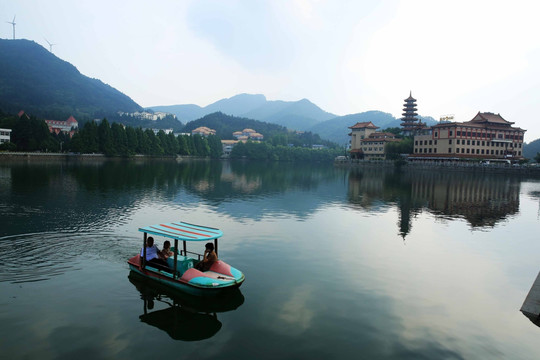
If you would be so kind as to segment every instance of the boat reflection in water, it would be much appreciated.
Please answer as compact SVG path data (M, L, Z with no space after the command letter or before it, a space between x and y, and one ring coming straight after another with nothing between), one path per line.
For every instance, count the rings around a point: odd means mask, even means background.
M238 288L233 289L222 295L208 299L192 296L149 281L131 270L128 279L137 288L144 303L144 312L139 317L141 321L166 332L173 340L196 341L211 338L221 329L222 324L217 317L217 313L231 311L236 309L244 303L244 297ZM159 309L153 310L157 304Z

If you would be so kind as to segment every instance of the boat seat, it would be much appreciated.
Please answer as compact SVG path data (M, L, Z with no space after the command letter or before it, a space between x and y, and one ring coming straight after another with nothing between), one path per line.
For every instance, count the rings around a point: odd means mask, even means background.
M194 264L195 260L186 256L178 255L177 258L177 272L180 277L183 274L189 269L194 267ZM173 268L174 270L174 257L172 256L167 259L168 264L172 270Z

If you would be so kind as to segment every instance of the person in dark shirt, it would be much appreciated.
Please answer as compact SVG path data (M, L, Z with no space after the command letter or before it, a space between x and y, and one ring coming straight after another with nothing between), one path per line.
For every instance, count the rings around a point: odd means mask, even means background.
M217 255L214 250L214 244L212 243L207 243L205 246L205 250L203 258L203 260L199 262L196 266L196 270L197 269L201 271L208 271L214 262L218 261L218 259Z

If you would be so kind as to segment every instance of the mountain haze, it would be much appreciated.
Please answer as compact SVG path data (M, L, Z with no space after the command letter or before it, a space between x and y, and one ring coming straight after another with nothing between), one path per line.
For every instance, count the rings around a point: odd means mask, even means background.
M130 112L142 110L140 106L123 93L97 79L90 78L81 74L76 67L67 62L60 59L37 43L27 40L12 40L0 39L0 108L5 111L15 113L21 110L43 117L51 116L63 117L70 114L82 117L99 117L119 111Z
M295 101L268 101L264 95L258 94L240 94L229 98L220 100L205 107L201 107L191 104L184 105L156 106L150 108L156 111L163 111L175 114L180 121L187 122L194 120L215 112L221 112L230 115L262 121L281 125L293 130L306 130L310 127L322 121L335 117L336 116L321 109L316 105L306 99Z
M400 126L400 121L391 115L391 114L379 111L369 111L365 112L337 117L317 124L308 130L319 135L323 138L334 142L343 146L348 143L350 138L348 135L350 131L349 127L354 125L358 122L368 122L370 121L380 128L379 130L390 127Z

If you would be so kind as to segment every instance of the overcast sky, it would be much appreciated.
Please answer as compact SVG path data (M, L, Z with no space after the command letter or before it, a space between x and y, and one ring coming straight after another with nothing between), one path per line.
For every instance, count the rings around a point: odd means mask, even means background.
M16 15L16 37L33 40L49 49L46 39L53 44L54 54L76 66L82 74L99 79L125 93L142 106L183 104L192 103L202 106L241 93L264 94L268 99L293 101L307 98L325 110L340 115L376 110L386 111L400 118L404 99L412 92L417 101L419 114L438 119L441 115L454 114L456 121L469 121L479 111L500 113L504 118L527 130L525 141L529 142L540 137L540 1L460 1L411 0L403 1L342 1L338 0L244 1L210 0L188 1L124 1L0 0L0 38L12 38L12 25L7 23Z

